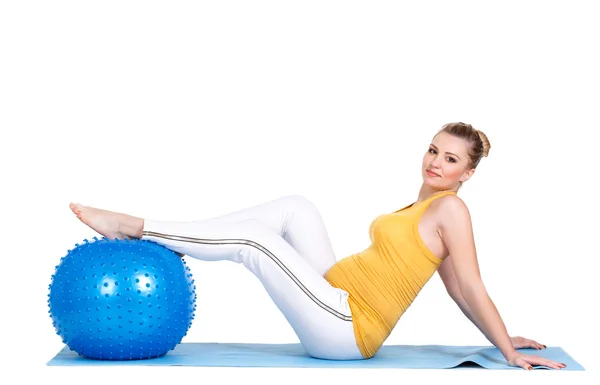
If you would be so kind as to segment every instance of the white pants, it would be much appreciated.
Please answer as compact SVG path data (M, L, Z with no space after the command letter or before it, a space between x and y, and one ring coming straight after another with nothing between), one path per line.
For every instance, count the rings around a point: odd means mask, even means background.
M189 222L145 220L142 239L155 242L177 252L206 261L228 260L243 264L260 280L269 295L288 321L309 355L318 358L338 360L363 359L356 343L347 292L330 284L324 277L329 268L337 261L322 218L312 202L300 195L290 195L222 216Z

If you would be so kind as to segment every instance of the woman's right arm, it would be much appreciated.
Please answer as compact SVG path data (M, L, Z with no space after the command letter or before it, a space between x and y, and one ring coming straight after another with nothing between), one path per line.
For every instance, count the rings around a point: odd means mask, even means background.
M443 240L449 252L451 265L456 278L457 285L463 298L469 309L473 321L483 333L501 352L506 359L510 362L519 354L514 348L503 322L482 281L478 264L470 215L464 202L458 197L448 197L449 199L444 199L439 207L440 215L440 229Z

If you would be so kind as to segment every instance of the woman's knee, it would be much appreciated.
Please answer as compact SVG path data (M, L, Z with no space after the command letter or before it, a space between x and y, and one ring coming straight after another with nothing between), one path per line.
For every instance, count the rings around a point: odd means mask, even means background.
M295 207L296 206L308 206L315 207L315 206L312 201L307 198L306 196L299 194L290 194L292 195L288 195L281 197L283 198L279 198L284 201L288 204Z
M302 195L296 194L283 197L287 205L291 208L292 212L296 213L300 215L320 216L319 210L312 200Z

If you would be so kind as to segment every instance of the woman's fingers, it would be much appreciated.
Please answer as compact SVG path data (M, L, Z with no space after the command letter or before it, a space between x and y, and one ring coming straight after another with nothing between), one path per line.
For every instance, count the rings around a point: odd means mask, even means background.
M516 349L525 348L531 348L539 350L540 349L544 349L547 347L546 346L534 340L525 338L520 336L514 336L516 337L511 337L511 342L512 340L513 345Z
M532 348L539 349L537 350L545 348L545 345L543 345L535 341L531 340L529 340L530 346Z
M523 367L528 370L531 366L531 365L535 365L539 366L541 365L556 369L561 369L567 366L562 363L550 360L542 357L536 356L531 356L525 355L522 357L526 364L530 364Z
M527 346L528 347L536 349L542 349L546 348L546 346L536 341L529 339L525 339L525 342Z
M519 354L515 357L510 359L509 362L510 365L522 367L524 369L529 370L533 370L533 365L538 366L545 366L549 368L558 369L566 368L566 364L538 356L523 354ZM521 342L523 342L532 346L543 346L545 349L545 345L542 345L532 340L526 340Z

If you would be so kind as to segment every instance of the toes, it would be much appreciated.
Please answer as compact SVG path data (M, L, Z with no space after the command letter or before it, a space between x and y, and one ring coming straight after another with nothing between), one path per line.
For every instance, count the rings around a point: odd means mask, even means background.
M70 205L69 206L73 213L76 214L77 217L80 218L82 213L82 207L80 204L70 203Z

